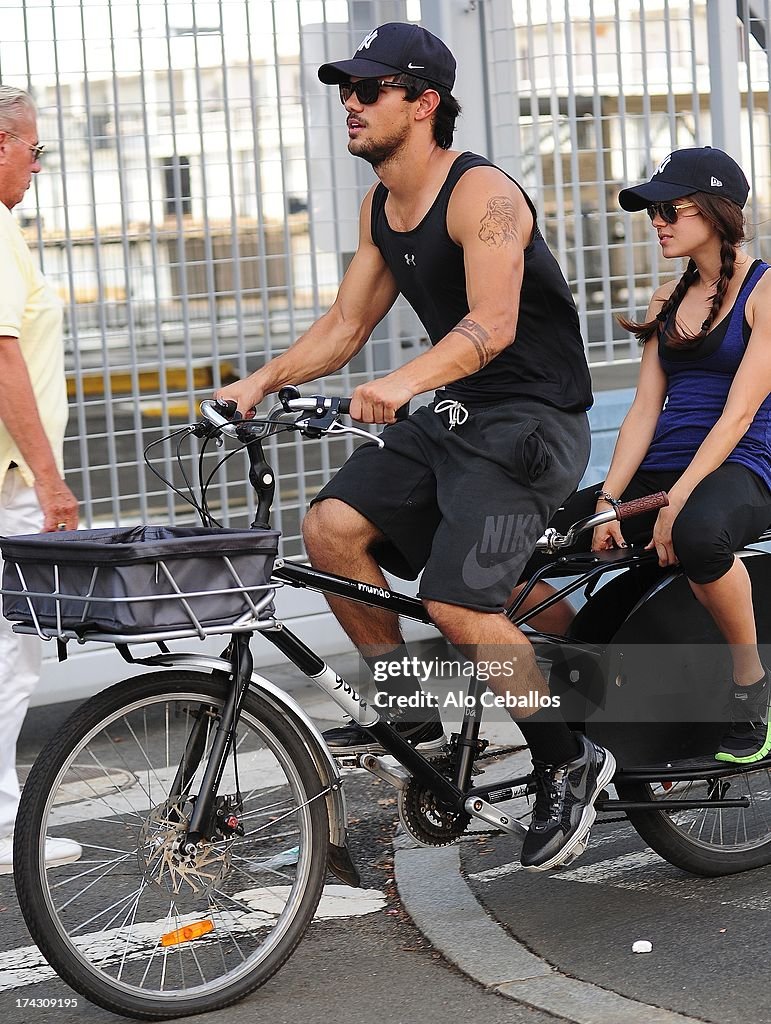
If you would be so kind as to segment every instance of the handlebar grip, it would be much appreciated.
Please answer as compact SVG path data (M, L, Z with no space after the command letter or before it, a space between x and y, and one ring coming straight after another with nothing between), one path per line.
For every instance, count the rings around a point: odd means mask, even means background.
M409 416L410 412L409 402L396 410L395 418L397 422L404 420ZM351 401L351 398L341 398L339 405L339 412L343 414L349 414Z
M669 504L666 492L661 491L619 504L616 510L618 519L622 520L665 507Z

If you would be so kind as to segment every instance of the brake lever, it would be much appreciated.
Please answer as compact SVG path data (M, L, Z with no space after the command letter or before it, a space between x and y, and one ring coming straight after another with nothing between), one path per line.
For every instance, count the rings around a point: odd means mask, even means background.
M336 420L326 427L321 426L319 418L296 419L294 426L305 436L312 438L318 438L325 435L338 435L345 434L358 435L381 448L385 445L379 436L372 434L361 428L343 424Z

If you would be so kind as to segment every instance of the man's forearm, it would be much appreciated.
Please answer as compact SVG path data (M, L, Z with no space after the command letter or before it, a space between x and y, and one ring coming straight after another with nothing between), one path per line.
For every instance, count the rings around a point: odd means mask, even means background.
M515 325L508 323L503 328L495 329L486 327L482 321L470 313L430 350L410 361L390 375L392 379L402 382L416 394L436 389L477 372L485 366L510 344L514 334Z
M252 376L259 381L265 394L274 393L286 384L299 384L319 378L335 372L345 365L366 344L367 334L347 329L344 324L333 321L328 312L315 323L283 353L268 362Z

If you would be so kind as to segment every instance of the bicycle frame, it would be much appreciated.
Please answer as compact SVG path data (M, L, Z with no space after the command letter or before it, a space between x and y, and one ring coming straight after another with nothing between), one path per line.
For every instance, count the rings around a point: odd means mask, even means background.
M479 699L486 686L474 677L469 681L464 717L456 745L460 752L452 779L448 779L361 699L359 694L289 630L282 626L279 630L265 630L262 635L320 687L347 714L369 730L376 741L416 778L450 805L510 833L524 835L527 829L493 806L534 792L530 775L522 775L485 785L470 785L475 752L481 751ZM421 600L311 568L305 565L286 561L278 563L273 575L283 583L372 606L425 623L430 621ZM522 614L517 612L536 583L554 570L549 564L537 572L506 614L517 625L523 624L569 594L593 584L602 575L653 557L635 552L607 560L595 555L583 554L560 557L560 574L571 575L583 567L576 580ZM715 764L690 768L654 767L617 770L617 779L629 782L657 782L677 780L714 779L750 771L757 766ZM747 797L732 799L658 801L654 804L606 799L597 804L600 810L681 810L708 806L712 808L748 807ZM363 755L361 765L401 789L410 777L386 764L373 755ZM537 633L534 637L559 645L577 644L571 638Z

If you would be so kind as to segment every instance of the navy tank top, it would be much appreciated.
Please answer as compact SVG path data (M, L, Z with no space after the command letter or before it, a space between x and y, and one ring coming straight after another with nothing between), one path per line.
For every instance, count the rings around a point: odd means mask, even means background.
M745 316L747 299L769 265L757 259L751 267L730 313L711 331L692 348L674 348L663 342L664 328L659 333L658 352L661 365L668 378L666 401L648 451L639 468L649 470L685 470L722 413L734 378L745 352L750 332ZM725 461L739 463L754 471L771 489L771 394L760 406L748 430Z
M478 371L446 386L441 393L470 404L527 396L567 411L585 411L592 403L591 383L575 306L568 285L536 224L532 241L525 250L525 266L514 342ZM448 234L446 223L448 205L453 189L462 175L473 166L495 166L482 157L466 151L456 158L440 191L422 221L412 231L398 232L389 226L384 206L389 192L381 182L375 190L372 203L371 236L393 274L400 290L415 310L434 345L446 335L469 313L463 250ZM523 193L535 220L536 210L523 189L515 182Z

